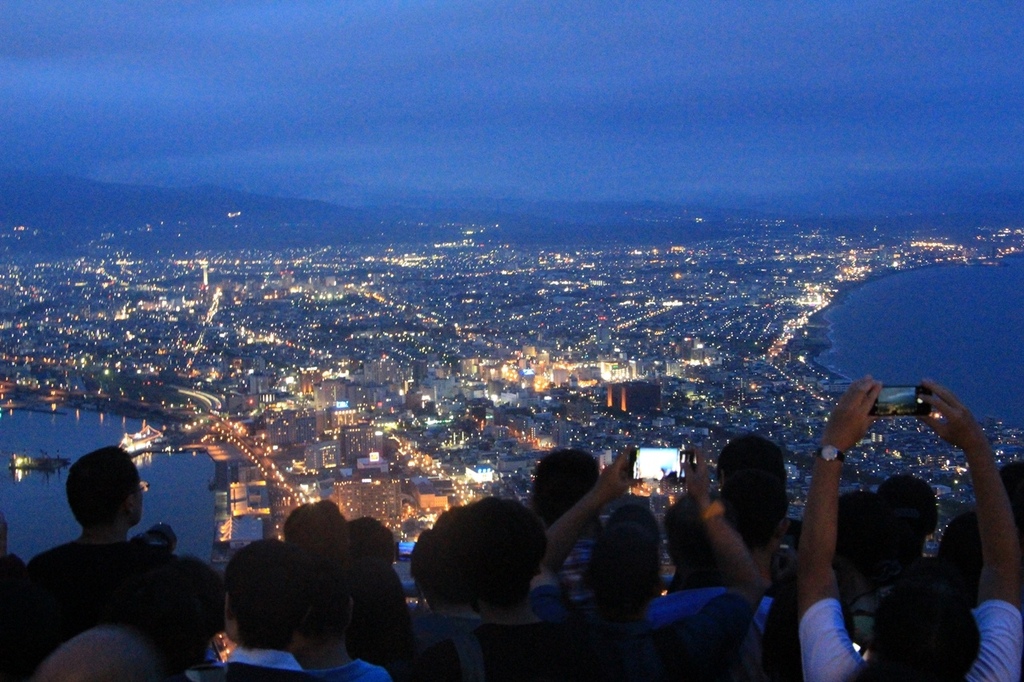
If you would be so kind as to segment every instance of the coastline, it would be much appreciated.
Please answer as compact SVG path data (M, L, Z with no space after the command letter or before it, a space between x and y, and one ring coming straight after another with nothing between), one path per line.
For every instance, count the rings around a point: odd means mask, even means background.
M931 263L917 267L899 270L888 270L841 286L829 304L809 317L805 330L807 334L801 341L800 346L807 355L807 362L826 375L839 380L852 381L853 379L824 363L821 358L833 348L834 342L832 324L827 315L846 302L849 296L866 285L903 274L945 267L967 268L976 267L1006 267L1005 259L1010 258L1024 259L1024 254L1012 254L998 258L994 261L960 263Z

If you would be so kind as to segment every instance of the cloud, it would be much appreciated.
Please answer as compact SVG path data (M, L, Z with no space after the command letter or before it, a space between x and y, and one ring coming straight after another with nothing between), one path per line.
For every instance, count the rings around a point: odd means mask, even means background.
M832 177L848 169L1005 165L1021 154L1019 105L1024 104L1023 9L1016 3L937 7L925 2L615 2L607 0L574 3L437 1L124 3L99 0L58 2L7 2L0 34L0 131L0 166L57 169L95 177L179 184L198 182L315 193L340 183L382 188L495 190L549 196L672 196L705 187L772 189Z

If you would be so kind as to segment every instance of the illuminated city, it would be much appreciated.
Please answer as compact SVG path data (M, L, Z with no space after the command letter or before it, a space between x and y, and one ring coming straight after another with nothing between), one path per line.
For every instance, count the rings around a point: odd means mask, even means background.
M542 452L557 447L582 447L606 462L627 445L703 445L713 452L733 434L754 430L785 444L791 453L790 491L797 516L806 490L804 463L834 397L849 383L812 361L827 346L827 325L818 314L850 287L871 278L936 264L992 265L1024 248L1024 230L986 230L971 241L841 237L795 224L790 235L772 237L766 231L729 239L654 247L511 248L472 240L402 247L201 253L189 258L144 260L126 255L5 265L0 273L0 409L52 409L65 404L144 417L150 422L139 434L126 434L127 447L206 450L217 463L216 561L227 560L231 546L278 533L289 510L304 502L333 498L349 518L370 515L386 523L401 540L412 540L444 510L488 494L526 499L533 469ZM895 470L921 474L937 487L948 510L972 499L960 457L935 449L916 420L892 420L873 436L892 457L886 462L853 459L851 485L877 483ZM1002 456L1010 459L1021 447L1022 430L993 421L987 424Z

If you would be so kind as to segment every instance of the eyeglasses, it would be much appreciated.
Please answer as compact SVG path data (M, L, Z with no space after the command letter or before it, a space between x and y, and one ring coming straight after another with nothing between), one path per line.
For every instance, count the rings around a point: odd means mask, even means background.
M138 486L138 491L143 493L148 492L150 488L150 484L146 481L140 479Z

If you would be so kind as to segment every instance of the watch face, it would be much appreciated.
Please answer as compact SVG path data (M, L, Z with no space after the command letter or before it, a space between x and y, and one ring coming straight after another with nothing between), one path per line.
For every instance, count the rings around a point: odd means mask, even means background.
M819 454L821 458L827 461L833 461L840 458L840 453L838 449L830 445L822 447L819 451Z

